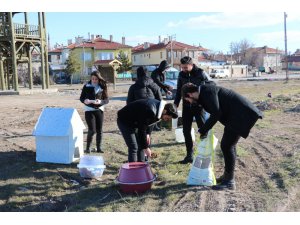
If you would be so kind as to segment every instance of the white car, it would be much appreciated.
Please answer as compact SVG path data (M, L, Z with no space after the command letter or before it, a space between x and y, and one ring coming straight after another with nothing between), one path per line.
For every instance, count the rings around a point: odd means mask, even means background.
M166 79L164 83L172 87L174 89L170 92L172 92L172 95L166 95L166 98L169 99L174 99L176 94L177 88L177 83L179 72L176 68L172 67L171 67L167 69L165 75Z
M209 74L211 78L228 78L229 76L229 70L227 69L214 69L209 73L211 74Z

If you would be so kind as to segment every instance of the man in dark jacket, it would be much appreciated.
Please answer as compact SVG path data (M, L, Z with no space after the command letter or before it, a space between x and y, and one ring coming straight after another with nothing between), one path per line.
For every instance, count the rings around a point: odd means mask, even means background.
M182 98L191 103L201 105L210 115L210 116L199 130L200 138L204 138L206 134L218 121L225 126L223 135L220 146L224 157L225 165L225 169L224 173L217 181L217 185L212 188L216 190L231 189L235 189L234 173L236 156L236 145L240 138L240 137L247 138L251 129L259 118L262 119L263 115L251 102L244 97L233 91L225 88L211 85L205 85L199 86L189 83L182 87Z
M167 121L178 117L176 107L171 103L166 104L165 100L159 101L155 99L142 99L130 103L118 111L118 116L117 123L120 130L122 134L128 148L128 162L134 162L138 161L141 162L145 161L145 153L147 157L151 157L151 151L149 147L150 144L148 140L147 131L148 126L156 123L161 120Z
M139 67L137 70L137 79L135 83L136 84L131 85L128 92L127 100L127 104L140 99L153 99L162 100L162 96L158 86L151 78L146 75L146 71L143 67Z
M204 119L205 113L200 105L192 104L184 100L183 101L182 113L183 133L185 138L185 142L187 154L186 157L179 163L185 164L193 162L193 143L191 133L193 118L195 117L198 128L200 128L204 123ZM207 74L202 69L197 67L192 61L191 57L186 56L181 59L181 67L182 71L179 74L177 84L177 92L175 97L174 104L178 107L180 103L181 99L181 90L183 85L190 82L198 86L207 83L214 84L214 82L209 80Z
M165 80L165 70L170 67L167 62L166 60L162 60L160 64L158 68L157 68L151 73L151 77L156 84L167 94L172 94L171 91L173 88L171 86L164 84Z

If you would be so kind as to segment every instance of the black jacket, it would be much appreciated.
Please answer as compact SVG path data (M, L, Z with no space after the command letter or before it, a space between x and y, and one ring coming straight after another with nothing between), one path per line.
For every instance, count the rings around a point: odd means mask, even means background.
M210 116L203 126L199 130L200 133L203 134L207 133L218 121L235 132L239 135L246 139L249 134L250 130L254 125L258 119L263 117L262 112L247 99L239 94L231 90L222 87L210 85L204 85L200 87L200 93L199 97L198 102L210 115Z
M168 91L169 87L168 85L164 84L165 80L165 76L162 72L160 68L157 68L151 73L151 77L156 84L163 90L166 92Z
M138 137L140 145L143 149L144 149L148 147L147 140L147 132L146 132L149 125L159 121L157 117L160 104L160 101L159 101L155 99L142 99L130 103L118 111L118 120L130 127L134 128L138 128Z
M193 68L190 73L186 73L182 71L179 74L177 84L177 90L174 102L175 105L179 106L179 104L181 100L181 89L184 84L188 83L192 83L198 86L205 84L211 84L215 85L216 84L212 81L208 80L208 77L202 69L197 67L196 65L193 65ZM189 103L184 100L183 103L185 105L189 105Z
M161 100L162 98L162 96L158 86L153 81L151 78L145 76L145 77L138 78L135 84L131 85L128 92L127 100L127 104L140 99L154 99Z
M98 92L96 95L94 87L92 86L90 80L88 83L83 86L82 91L80 97L80 101L84 104L90 107L97 109L103 105L104 104L85 104L84 101L86 99L93 100L97 99L104 100L102 97L102 92ZM102 89L104 88L100 86Z

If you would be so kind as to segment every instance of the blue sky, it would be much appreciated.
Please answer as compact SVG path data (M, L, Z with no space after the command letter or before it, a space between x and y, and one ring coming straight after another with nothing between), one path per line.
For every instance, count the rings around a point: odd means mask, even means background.
M213 51L222 51L225 53L230 52L229 45L232 41L237 42L245 38L257 47L266 45L270 47L277 48L284 50L284 25L283 12L244 12L240 13L232 12L221 12L217 13L209 12L146 12L46 12L47 31L50 35L50 40L52 47L56 42L59 43L67 44L67 40L79 35L87 38L89 34L101 34L104 38L109 39L109 35L113 35L114 41L121 42L121 37L125 36L126 40L126 44L133 46L146 41L156 43L158 42L158 36L166 37L172 35L176 35L176 40L182 42L192 45L200 45ZM299 13L288 13L287 23L288 49L292 53L298 48L300 48L300 17ZM31 15L29 19L30 23L37 24L37 13L28 13ZM24 18L14 18L21 21Z

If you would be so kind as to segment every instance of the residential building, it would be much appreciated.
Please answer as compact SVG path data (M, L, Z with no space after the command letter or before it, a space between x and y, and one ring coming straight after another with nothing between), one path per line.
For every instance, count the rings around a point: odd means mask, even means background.
M245 51L244 56L244 61L243 63L253 67L259 68L259 70L266 72L270 72L271 70L278 71L282 66L282 62L281 64L283 51L265 46L262 47L250 48Z
M167 60L169 64L173 64L172 66L176 68L176 69L180 69L180 59L185 56L190 56L197 65L198 60L198 56L205 50L204 48L190 45L180 42L166 38L161 41L161 39L159 36L159 43L157 44L146 42L142 45L135 46L132 50L132 65L136 67L141 66L158 66L162 60Z
M288 58L288 68L289 70L300 71L300 49L297 49L295 53L289 56L288 56L287 60ZM283 65L286 65L284 62Z
M66 76L64 70L66 69L66 65L65 63L68 57L68 55L66 51L63 49L67 49L67 48L61 45L56 45L53 47L55 48L48 51L48 61L50 69L49 72L52 77L53 79L54 77L54 82L57 78L59 79Z
M132 47L125 44L125 37L122 37L122 43L114 42L111 34L109 40L102 38L102 35L96 35L96 39L92 34L90 39L86 40L81 37L75 38L75 43L71 43L70 40L67 48L71 51L73 51L76 56L81 64L81 71L78 73L73 75L73 79L85 79L94 69L99 69L105 79L112 81L113 75L113 69L109 63L113 61L122 50L131 62L131 51Z
M300 56L300 49L297 49L293 55L294 56Z

